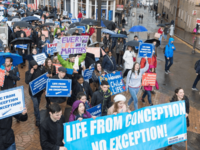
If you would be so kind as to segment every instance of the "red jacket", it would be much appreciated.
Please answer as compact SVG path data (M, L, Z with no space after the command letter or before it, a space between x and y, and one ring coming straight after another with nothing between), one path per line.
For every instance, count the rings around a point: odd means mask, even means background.
M153 67L156 68L157 66L157 59L155 55L153 56L151 57L153 58L148 58L148 61L149 65L155 66ZM146 63L146 59L144 58L142 58L140 63L140 67L141 69L145 67Z
M92 26L89 30L89 36L93 36L92 35L95 31L95 30Z
M159 35L160 34L164 33L163 32L163 31L160 27L158 30Z
M81 12L78 14L78 18L82 18L82 14Z

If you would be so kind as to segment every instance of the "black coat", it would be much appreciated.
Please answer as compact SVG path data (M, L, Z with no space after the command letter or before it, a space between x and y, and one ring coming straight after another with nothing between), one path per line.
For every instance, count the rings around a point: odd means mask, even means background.
M105 94L101 89L93 93L92 99L91 101L91 105L94 106L99 105L97 104L102 104L102 116L108 115L107 114L107 109L111 107L113 103L111 101L111 92L108 88L108 90Z
M74 102L75 101L77 100L76 97L79 92L84 92L86 94L87 98L87 100L89 100L89 96L91 96L92 98L93 93L91 88L88 82L84 81L83 84L83 86L76 81L76 84L73 86L72 93L71 97L69 97L67 103L72 106Z
M0 122L0 150L5 150L15 142L15 138L14 133L11 127L12 127L12 117L7 117L9 118L1 119ZM26 121L28 117L26 113L26 115L19 114L14 116L12 116L21 121Z
M189 100L187 96L184 96L183 100L185 100L185 105L186 113L189 114ZM187 127L189 127L189 118L187 116ZM173 97L171 101L172 102L173 102L177 101L175 97Z
M40 141L42 149L43 150L59 150L59 147L65 145L62 142L62 141L64 137L63 132L63 123L65 123L65 120L63 116L61 116L61 119L59 121L55 122L52 121L50 117L48 117L41 123L40 128Z
M62 103L66 101L66 97L49 97L49 100L52 102L58 103ZM51 78L53 79L59 79L58 74L56 74L56 75ZM63 79L69 79L66 75ZM62 80L61 78L60 80Z
M57 67L53 66L53 70L49 69L50 68L45 68L45 72L48 72L48 74L52 74L52 79L54 75L55 77L56 73L56 68Z
M31 75L30 71L32 69L28 70L25 75L25 80L26 84L28 84L32 81L45 73L44 67L43 66L39 67L39 65L37 69L34 69L34 73L32 74ZM43 91L42 91L38 92L38 93L33 96L35 97L40 97L42 95ZM32 91L31 93L30 84L29 86L29 95L32 96ZM30 63L31 68L32 68L33 65Z

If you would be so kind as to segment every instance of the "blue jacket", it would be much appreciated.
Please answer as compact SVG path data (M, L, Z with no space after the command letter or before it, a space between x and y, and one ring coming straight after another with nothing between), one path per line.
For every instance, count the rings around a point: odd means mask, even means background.
M170 43L175 40L173 38L169 38L169 41L167 46L166 44L165 51L165 55L168 59L168 57L173 57L173 51L176 50L176 49L173 43ZM174 49L171 48L174 47Z
M112 55L110 59L108 55L106 55L103 60L102 65L103 69L104 69L109 73L110 73L116 70L116 61L114 57Z

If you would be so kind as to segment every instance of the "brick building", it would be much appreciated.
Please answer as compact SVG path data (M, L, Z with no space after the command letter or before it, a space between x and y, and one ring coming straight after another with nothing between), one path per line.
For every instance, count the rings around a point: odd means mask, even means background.
M165 13L165 19L169 22L175 19L175 13L176 15L176 26L177 26L183 29L188 32L193 32L193 31L196 26L196 22L197 18L200 18L200 0L159 0L158 7L158 13L163 14L164 11Z

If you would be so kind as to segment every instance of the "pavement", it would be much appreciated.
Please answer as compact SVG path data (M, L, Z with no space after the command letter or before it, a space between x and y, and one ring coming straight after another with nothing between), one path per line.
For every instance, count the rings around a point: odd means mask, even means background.
M158 50L158 56L157 79L160 88L155 95L152 95L152 101L154 105L158 104L167 103L169 102L174 93L174 90L178 87L182 87L189 98L190 102L190 111L189 116L190 122L190 126L188 129L188 150L199 150L200 144L200 110L200 106L199 99L200 101L200 96L199 92L192 92L191 88L196 76L195 72L194 67L195 62L199 59L200 54L191 55L191 49L188 45L183 43L177 38L175 38L175 42L176 50L174 54L174 63L171 69L171 73L167 76L164 72L164 62L165 64L164 56L162 50L162 46L163 48L168 41L163 41L161 46ZM13 118L13 128L15 135L17 150L41 150L40 144L39 131L38 127L35 126L35 119L34 115L33 104L28 91L28 86L25 82L25 73L28 69L28 62L23 69L19 68L21 76L21 80L16 84L19 86L24 85L25 100L28 111L28 121L24 122L17 123L16 119ZM152 36L149 38L153 38L154 34L157 30L156 23L147 10L141 9L137 9L137 15L143 12L144 16L144 22L140 25L144 25L149 31ZM40 105L41 115L42 113L41 119L43 119L45 115L46 117L45 110L46 101L43 93ZM136 19L130 16L126 30L130 29L133 25L137 25L138 23ZM147 98L145 100L146 103L144 105L141 101L142 90L138 93L139 108L149 106ZM185 143L181 142L173 146L173 150L185 150ZM139 33L139 37L142 39L146 39L148 33ZM128 40L132 40L135 34L129 34ZM127 100L130 98L130 94L122 93L126 96ZM200 85L196 87L200 89ZM69 113L69 109L65 110ZM163 148L159 150L165 150ZM131 107L132 111L134 109Z

